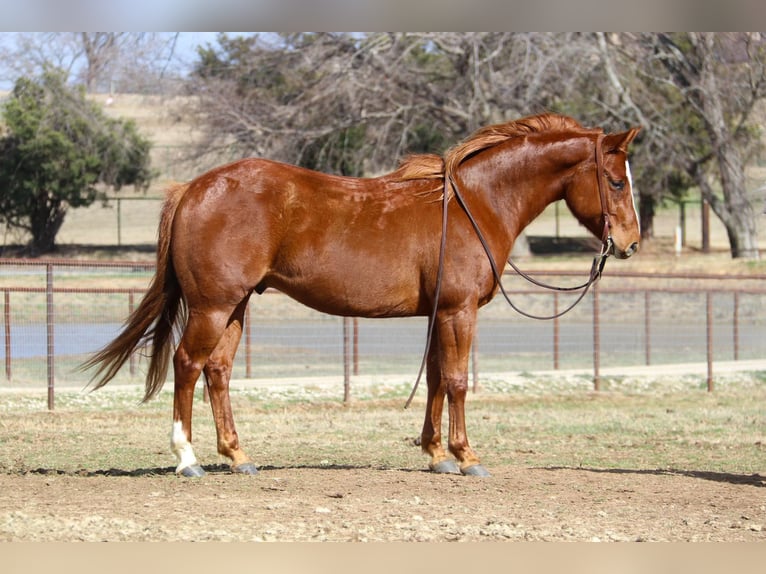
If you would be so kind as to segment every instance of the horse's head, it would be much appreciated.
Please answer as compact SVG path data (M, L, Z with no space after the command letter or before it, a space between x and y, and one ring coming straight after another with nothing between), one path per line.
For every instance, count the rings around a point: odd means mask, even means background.
M610 252L619 258L628 258L638 250L640 239L640 226L633 196L632 181L627 155L628 146L638 133L641 128L633 128L625 132L598 136L594 143L593 153L577 170L566 191L565 198L568 207L579 221L595 235L605 241L610 238Z

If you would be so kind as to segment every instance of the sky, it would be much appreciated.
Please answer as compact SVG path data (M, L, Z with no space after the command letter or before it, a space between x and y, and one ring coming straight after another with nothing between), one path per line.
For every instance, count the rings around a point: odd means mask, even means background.
M200 45L204 45L208 43L215 45L217 36L220 32L180 32L176 49L185 59L192 59L196 58L196 47ZM229 33L232 34L239 34L237 33Z
M176 45L175 58L180 62L184 62L190 64L198 59L196 50L197 46L209 44L215 45L217 36L220 32L207 32L196 31L192 32L180 32ZM12 90L15 78L10 77L10 73L3 66L2 62L0 62L0 91ZM13 49L15 47L17 32L0 32L0 48L4 47ZM231 35L246 34L241 32L226 32ZM167 32L168 35L175 33Z

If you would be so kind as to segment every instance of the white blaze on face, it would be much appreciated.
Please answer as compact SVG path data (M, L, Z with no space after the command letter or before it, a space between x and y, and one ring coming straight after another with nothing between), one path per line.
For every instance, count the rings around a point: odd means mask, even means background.
M179 463L176 469L177 473L187 467L198 464L193 451L192 446L188 440L187 436L183 429L181 421L174 421L171 434L171 450L176 456Z
M632 202L634 211L636 216L636 220L638 224L640 234L640 219L636 205L635 197L636 197L635 193L634 193L632 176L630 168L629 162L626 158L626 173L630 188Z

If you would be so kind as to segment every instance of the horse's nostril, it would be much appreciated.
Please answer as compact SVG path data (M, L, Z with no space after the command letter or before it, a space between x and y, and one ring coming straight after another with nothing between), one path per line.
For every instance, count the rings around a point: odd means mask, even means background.
M637 252L639 248L639 242L634 242L634 243L630 245L630 246L626 252L627 255L630 256Z

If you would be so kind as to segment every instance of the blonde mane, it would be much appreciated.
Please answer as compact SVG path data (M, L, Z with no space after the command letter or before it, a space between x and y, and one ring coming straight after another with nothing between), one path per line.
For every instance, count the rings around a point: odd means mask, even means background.
M546 113L527 117L501 124L490 125L479 129L466 139L446 151L443 157L433 154L410 155L404 158L397 169L386 177L401 182L422 179L438 179L445 188L449 187L445 182L445 174L453 173L464 160L480 152L513 138L548 131L567 131L584 132L593 131L586 129L574 119L562 115ZM451 189L447 189L448 195L452 195Z

